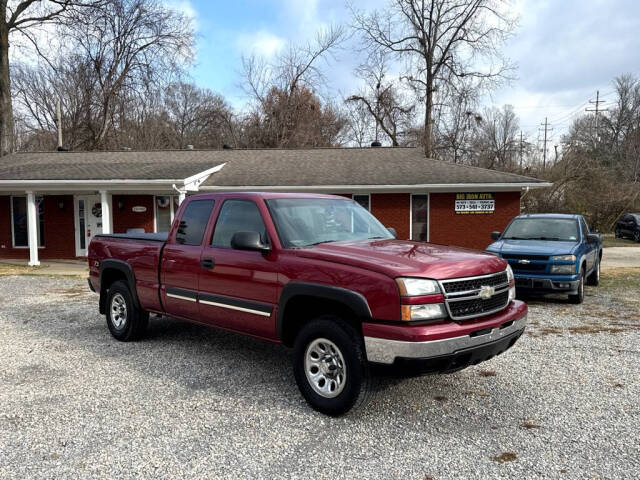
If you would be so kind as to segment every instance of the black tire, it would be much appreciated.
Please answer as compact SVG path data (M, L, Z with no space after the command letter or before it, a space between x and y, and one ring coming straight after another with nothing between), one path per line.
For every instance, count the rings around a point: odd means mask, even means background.
M362 406L369 400L372 390L372 384L362 336L349 324L340 318L332 315L323 315L306 324L297 335L294 345L293 369L296 382L302 395L314 409L328 415L335 416L341 415L356 407ZM321 350L321 344L324 344L329 360L318 359L318 367L313 360L313 355ZM327 391L325 395L318 393L319 384L326 385L328 389L335 387L333 392ZM307 367L311 376L314 367L319 375L316 383L307 376ZM342 372L343 376L340 383L338 376ZM322 384L323 377L329 381ZM333 347L337 347L337 356ZM335 395L329 399L326 395ZM335 379L330 375L336 375Z
M601 260L599 257L596 261L596 266L595 264L594 269L591 274L587 277L587 282L586 280L587 285L592 286L598 286L600 281L600 264Z
M640 231L635 231L633 237L634 241L640 243Z
M581 270L580 280L579 281L577 294L573 294L568 297L570 302L574 304L579 304L583 303L584 299L585 270Z
M106 311L105 315L108 328L112 336L118 340L124 342L136 340L143 336L147 328L149 316L148 312L143 311L135 307L131 293L127 284L123 281L116 281L109 287L107 295Z
M623 236L620 230L619 229L615 229L615 238L623 238Z

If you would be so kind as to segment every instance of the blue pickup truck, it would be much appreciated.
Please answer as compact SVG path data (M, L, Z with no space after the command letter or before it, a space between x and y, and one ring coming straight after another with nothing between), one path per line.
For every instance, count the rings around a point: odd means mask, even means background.
M502 232L492 232L491 236L494 242L487 247L486 251L499 256L508 261L514 271L517 293L525 294L568 293L571 303L582 303L584 299L584 284L598 286L600 277L600 265L602 257L602 237L598 232L590 232L583 215L553 214L529 214L515 217Z

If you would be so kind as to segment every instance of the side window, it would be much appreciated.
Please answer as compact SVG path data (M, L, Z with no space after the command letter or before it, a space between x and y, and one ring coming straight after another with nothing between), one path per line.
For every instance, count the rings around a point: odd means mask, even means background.
M214 204L214 200L196 200L189 203L181 217L176 236L177 243L187 245L201 245L205 230Z
M584 218L581 218L581 223L584 237L590 233L590 231L588 227Z
M231 240L234 234L238 232L245 232L254 231L260 233L263 241L267 240L266 229L261 215L257 206L253 201L247 200L227 200L222 206L216 224L211 244L213 247L226 248L231 248Z

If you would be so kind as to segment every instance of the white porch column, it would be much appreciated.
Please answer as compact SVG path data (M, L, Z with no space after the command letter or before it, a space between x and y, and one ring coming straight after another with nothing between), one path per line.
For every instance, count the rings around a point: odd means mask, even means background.
M29 266L36 266L40 265L38 258L38 212L35 200L35 194L31 191L27 191L27 219L28 243L30 254L30 259L28 263Z
M180 191L179 196L179 205L185 200L186 196L186 195L185 191Z
M106 190L100 190L101 203L102 225L102 233L108 234L112 233L112 228L111 205L111 197Z

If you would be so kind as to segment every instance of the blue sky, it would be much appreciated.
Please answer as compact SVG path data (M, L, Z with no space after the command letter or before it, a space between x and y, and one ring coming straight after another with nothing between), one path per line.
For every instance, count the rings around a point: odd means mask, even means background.
M534 137L539 123L547 116L555 127L553 141L559 140L559 136L600 88L604 100L613 100L611 81L615 76L625 72L640 74L640 2L633 0L513 0L512 7L520 17L520 25L504 50L505 54L518 65L518 79L494 92L484 100L486 105L513 104L524 131ZM236 107L241 107L246 100L239 84L242 54L254 52L268 56L275 53L289 42L299 42L311 39L319 28L334 23L349 23L349 16L345 0L232 0L216 1L194 0L168 0L193 17L198 33L196 64L191 72L196 83L222 94ZM352 72L358 61L358 40L354 37L327 67L327 76L331 83L330 93L337 99L358 87ZM353 0L361 8L371 8L385 4L385 0Z

